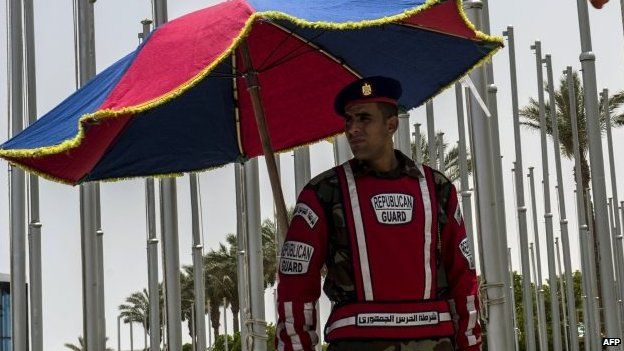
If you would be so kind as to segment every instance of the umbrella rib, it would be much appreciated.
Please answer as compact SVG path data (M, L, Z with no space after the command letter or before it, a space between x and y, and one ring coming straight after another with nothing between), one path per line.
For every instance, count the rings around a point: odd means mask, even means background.
M295 50L290 53L286 56L274 62L270 65L265 67L261 70L257 71L260 72L268 71L284 63L297 58L307 53L315 52L317 51L313 49L309 49L309 50L297 53L297 55L293 54L299 50Z
M264 60L261 64L257 66L257 70L259 71L264 70L265 65L273 56L282 45L291 37L293 33L288 33L291 34L290 36L285 36L278 45L275 46L271 52ZM270 21L266 21L266 23L270 23ZM282 59L278 60L279 61Z
M449 36L472 41L477 42L481 42L484 40L477 38L471 38L456 34L430 28L418 25L402 22L400 23L392 23L400 27L406 27L411 29L415 29L432 32L442 34L446 36Z
M319 37L325 33L324 31L310 39L304 41L303 45L300 46L284 55L283 57L276 60L268 66L264 66L268 60L286 40L290 37L295 37L295 33L291 31L288 31L289 36L285 37L280 44L277 45L269 56L258 68L258 72L267 71L275 67L298 57L306 53L312 52L316 50L305 51L300 53L296 53L302 48L308 48L311 46L306 44Z
M271 21L272 22L266 22L285 32L290 34L290 35L311 47L315 50L326 56L337 63L344 67L348 71L356 77L361 79L362 75L353 68L348 65L342 60L333 55L314 43L307 39L306 39L290 30L276 23ZM318 36L314 37L317 38Z

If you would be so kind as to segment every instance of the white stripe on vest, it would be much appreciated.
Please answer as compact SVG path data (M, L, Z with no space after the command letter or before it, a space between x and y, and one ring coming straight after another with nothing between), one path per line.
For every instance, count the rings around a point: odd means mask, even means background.
M351 167L348 161L343 164L346 177L351 203L352 212L354 221L357 242L358 248L360 265L364 291L364 297L366 301L373 301L373 293L368 256L365 236L359 201L356 185Z
M432 281L431 258L430 254L432 237L431 233L432 219L432 211L429 190L425 173L422 164L416 164L422 176L419 180L423 202L424 212L424 234L425 238L424 245L424 255L425 285L423 299L430 299L431 297Z

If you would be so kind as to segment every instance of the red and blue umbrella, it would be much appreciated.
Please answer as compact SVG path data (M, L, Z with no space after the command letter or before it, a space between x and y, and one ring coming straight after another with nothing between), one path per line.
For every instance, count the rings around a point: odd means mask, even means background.
M186 15L159 27L134 51L113 64L33 124L0 147L0 156L20 167L50 179L71 184L89 181L174 174L209 169L263 154L246 77L253 72L257 73L262 103L273 150L282 151L330 137L343 131L343 121L333 110L333 99L341 87L363 76L382 75L400 79L404 94L399 103L409 109L420 105L486 60L502 46L502 40L476 31L465 17L459 0L307 0L231 0ZM241 55L241 42L247 48L253 66L248 68Z

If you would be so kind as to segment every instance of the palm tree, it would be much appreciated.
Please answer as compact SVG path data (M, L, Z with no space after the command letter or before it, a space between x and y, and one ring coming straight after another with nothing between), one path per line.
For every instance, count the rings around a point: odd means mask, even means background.
M120 314L123 318L124 323L128 323L130 322L143 324L148 331L149 327L149 298L147 290L143 289L144 290L135 292L126 298L126 303L119 305Z
M78 345L73 344L69 343L65 343L64 346L69 349L73 351L87 351L86 346L84 343L84 340L82 336L78 336ZM104 350L109 351L113 351L113 349L111 348L107 348ZM105 339L108 340L108 338Z
M207 269L208 275L207 282L212 285L212 289L214 289L215 299L220 297L219 307L224 298L229 302L233 317L234 331L239 331L238 317L239 309L237 270L237 256L236 249L230 246L229 248L220 242L218 250L211 250L206 255L206 259L208 263ZM232 234L227 235L232 237Z
M194 279L193 281L194 273L193 266L191 265L189 266L183 266L182 271L180 275L181 297L181 316L182 320L187 322L189 333L192 337L193 330L191 321L192 321L191 317L194 306Z
M561 154L568 159L574 159L574 152L569 97L567 86L567 78L564 74L559 80L559 85L555 90L555 108L558 127ZM572 76L575 93L574 97L578 131L581 171L582 189L588 189L591 177L588 159L588 144L584 98L584 90L576 70ZM608 97L608 110L610 118L605 118L603 104L605 99L600 96L599 110L600 114L599 121L602 132L606 132L607 122L613 127L619 127L624 125L624 114L617 112L624 102L624 92L620 91L613 95ZM520 110L521 124L533 130L539 130L539 103L533 98L529 98L529 104ZM550 113L551 109L550 103L546 102L546 133L552 136L552 130ZM599 267L599 254L597 242L597 236L594 236L594 249L596 261L596 267ZM544 88L547 93L550 86L545 82ZM600 270L597 269L598 280L600 278ZM587 203L586 198L583 205Z
M145 287L142 291L138 291L133 293L127 297L124 304L119 305L120 314L123 318L124 323L140 323L145 329L148 334L150 334L150 330L149 317L150 313L149 294ZM162 291L162 282L159 286L159 311L163 310L164 301ZM162 316L160 319L160 327L162 331L164 323ZM162 339L162 332L161 337Z
M574 153L569 99L567 85L567 79L564 74L559 81L559 85L555 91L555 105L559 134L561 154L568 159L574 159ZM581 158L581 176L583 189L589 188L590 176L590 167L587 159L588 149L588 142L586 128L586 119L584 101L584 91L576 70L572 76L575 89L576 114L578 123L579 147ZM603 99L601 96L599 105L600 115L600 124L602 132L606 131L607 121L613 127L619 127L624 125L624 114L616 113L624 102L624 92L621 91L608 98L608 106L610 118L608 121L603 114ZM529 104L520 110L521 124L533 130L539 130L539 103L533 98L529 98ZM549 102L546 102L546 131L548 135L552 135L550 112L551 107ZM544 87L547 92L549 88L545 82Z
M145 288L141 291L136 291L126 298L125 303L119 305L120 315L123 319L123 323L140 323L144 328L147 334L150 334L150 330L149 317L150 313L149 294ZM162 341L162 330L164 326L164 318L162 318L162 313L164 305L164 300L162 292L162 282L159 285L159 311L161 311L160 326L161 333L160 334Z
M447 150L444 158L445 168L442 172L453 182L457 181L460 177L459 168L459 148L457 144L455 144L448 150L448 143L444 141L444 149ZM420 145L421 154L423 159L423 163L429 164L428 142L425 138L421 138ZM411 146L412 155L415 154L416 148L416 143L412 141ZM467 162L469 174L471 171L471 161L468 157ZM439 138L439 137L437 132L435 138L436 146Z
M238 256L237 241L237 236L231 233L226 235L226 241L227 245L221 244L217 250L212 250L205 256L209 262L214 279L219 281L217 285L220 286L222 296L226 298L230 305L230 309L233 315L233 332L239 332L239 321L240 303L238 294L237 263ZM269 219L265 219L261 226L261 231L263 251L264 285L264 289L275 284L276 270L276 246L275 242L276 228L275 222ZM291 208L289 218L292 218L292 210Z

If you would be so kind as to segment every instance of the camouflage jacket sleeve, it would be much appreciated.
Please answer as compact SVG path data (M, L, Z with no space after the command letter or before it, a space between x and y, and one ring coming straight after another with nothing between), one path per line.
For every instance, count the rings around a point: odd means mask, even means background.
M276 345L278 350L291 351L301 350L312 351L319 340L316 330L316 303L320 295L321 276L320 271L325 261L327 242L327 232L328 228L326 215L312 187L308 185L301 193L298 199L294 214L281 253L279 265L279 277L277 302L278 318L276 329Z
M446 217L446 223L443 227L441 235L443 264L447 275L448 289L446 296L449 300L456 322L456 344L459 351L476 351L481 349L481 328L479 322L479 313L478 285L474 263L474 258L467 240L462 214L458 203L457 192L453 185L449 183L450 189L448 200L445 207Z

